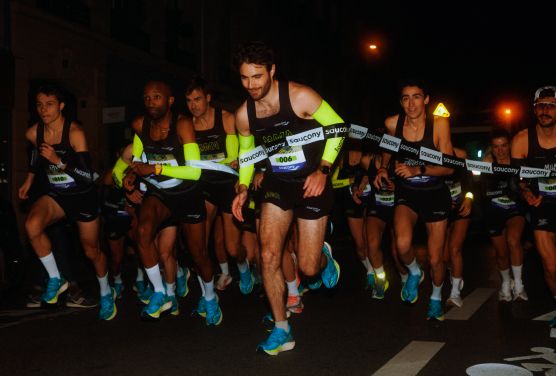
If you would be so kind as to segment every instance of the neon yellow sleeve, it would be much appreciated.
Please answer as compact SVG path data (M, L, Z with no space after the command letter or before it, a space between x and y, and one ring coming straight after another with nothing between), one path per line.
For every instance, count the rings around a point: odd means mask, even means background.
M112 177L116 187L119 188L123 187L122 183L125 173L125 172L129 166L125 161L120 158L118 158L112 170Z
M340 167L338 165L334 171L334 172L331 178L331 181L333 189L336 189L345 187L350 185L350 180L349 178L345 179L338 179L339 171L340 171Z
M224 164L228 164L232 162L238 158L239 147L239 143L238 138L236 134L227 134L226 139L226 150L227 156L224 160L219 163Z
M331 107L325 100L322 100L321 104L312 116L316 121L320 123L323 127L328 126L335 124L344 123L344 122L341 118ZM322 159L332 164L333 164L340 151L344 141L344 137L338 137L336 138L331 138L326 141L325 148L323 154Z
M142 142L140 138L136 133L133 140L132 151L132 155L134 160L140 160L143 152L143 146Z
M254 173L254 165L252 164L247 166L240 166L239 171L239 184L249 187ZM242 136L240 133L239 138L239 154L240 156L251 151L255 148L255 140L253 135L247 136Z
M199 167L185 166L178 166L162 165L161 175L180 179L185 180L199 180L202 171ZM195 160L200 160L200 150L197 143L189 143L183 145L184 155L186 161Z

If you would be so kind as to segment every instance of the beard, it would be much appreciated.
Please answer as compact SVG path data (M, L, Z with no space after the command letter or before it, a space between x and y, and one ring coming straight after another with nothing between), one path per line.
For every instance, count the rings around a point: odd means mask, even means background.
M256 101L261 99L265 97L268 93L270 91L271 85L271 80L268 80L262 88L260 94L256 95L251 94L253 93L248 93L251 95L252 99Z
M551 116L543 115L544 116L539 116L537 120L538 123L541 128L548 128L552 127L556 124ZM549 121L543 121L543 119L549 119Z
M147 111L150 116L153 120L159 120L163 118L168 111L168 108L166 107L159 107L157 108L151 108L147 109Z

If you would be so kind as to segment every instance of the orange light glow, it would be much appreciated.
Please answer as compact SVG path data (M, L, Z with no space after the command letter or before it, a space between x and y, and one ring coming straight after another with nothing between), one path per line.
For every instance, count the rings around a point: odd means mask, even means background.
M511 115L512 111L510 108L506 108L504 111L505 114L507 115Z
M374 50L378 49L377 48L377 45L373 44L370 44L369 47L369 49Z

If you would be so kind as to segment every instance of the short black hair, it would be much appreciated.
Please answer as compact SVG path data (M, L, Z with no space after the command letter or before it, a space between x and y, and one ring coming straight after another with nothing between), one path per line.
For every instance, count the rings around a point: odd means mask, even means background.
M55 84L46 84L41 86L37 89L35 97L39 95L37 94L44 94L48 96L55 96L59 103L65 103L66 99L66 96L63 89L59 86Z
M239 45L235 52L233 62L235 70L239 70L242 63L261 65L263 65L270 71L274 62L274 53L272 49L262 41L250 41Z
M429 91L428 86L425 81L424 79L417 77L407 77L400 80L399 79L398 86L398 93L401 93L404 88L407 87L411 86L420 88L423 92L425 96L429 95Z
M168 88L169 92L169 96L173 96L174 89L173 88L168 79L155 75L150 75L145 81L143 86L143 90L149 83L157 83L162 84Z
M499 126L495 126L491 131L489 139L492 142L494 139L499 138L505 138L509 141L511 140L511 136L509 131Z
M195 90L200 90L206 95L211 94L210 90L206 81L203 77L199 76L195 76L191 78L191 79L187 84L185 90L185 95L189 95L190 94Z

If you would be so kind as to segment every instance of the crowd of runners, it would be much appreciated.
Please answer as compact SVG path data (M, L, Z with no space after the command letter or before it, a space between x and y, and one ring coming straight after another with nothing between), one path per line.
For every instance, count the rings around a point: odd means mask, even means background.
M233 59L248 98L233 114L212 105L210 89L202 78L192 78L183 93L172 93L171 83L156 79L148 80L143 89L144 113L132 120L133 140L122 147L113 168L97 179L93 170L86 136L80 124L63 116L65 101L62 91L54 85L42 86L36 92L36 107L40 120L26 131L26 138L33 145L27 178L18 192L21 200L28 199L33 188L37 191L25 222L26 236L49 277L37 304L55 305L67 289L69 302L86 307L85 298L70 299L73 278L55 251L65 236L55 235L56 224L63 220L76 223L81 246L96 271L100 290L99 319L115 319L118 299L125 290L121 275L125 253L137 254L137 272L133 288L143 305L139 315L148 320L159 320L164 312L179 316L180 300L188 295L190 276L195 275L202 293L194 313L210 325L219 325L224 318L217 294L231 285L230 262L236 263L241 294L251 294L256 284L262 285L270 308L270 335L257 347L272 356L296 346L288 318L303 311L302 293L308 289L335 288L341 269L324 237L329 229L329 218L334 205L347 217L355 252L363 265L371 298L382 300L393 276L385 274L383 244L388 244L402 284L401 301L415 303L426 274L416 260L413 244L414 230L419 219L425 224L432 289L426 319L443 320L445 306L462 307L463 268L462 247L470 223L473 199L480 200L501 278L499 301L528 300L522 276L523 254L522 235L528 222L544 267L546 283L556 300L556 86L541 87L534 93L533 110L537 122L513 135L501 128L491 130L488 153L482 161L467 160L466 151L452 145L448 111L433 106L424 82L408 79L399 86L400 113L386 118L382 128L375 130L349 124L313 89L298 83L276 79L273 51L261 42L247 42L238 49ZM173 106L176 95L184 96L191 117ZM178 263L178 250L188 252L191 264ZM474 183L470 171L483 168L479 184ZM442 300L443 283L451 284L449 298Z

